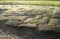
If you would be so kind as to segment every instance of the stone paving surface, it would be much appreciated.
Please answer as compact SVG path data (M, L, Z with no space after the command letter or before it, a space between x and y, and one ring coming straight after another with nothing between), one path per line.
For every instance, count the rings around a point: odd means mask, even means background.
M5 26L5 25L9 26L22 27L20 26L33 27L37 27L38 30L52 30L56 29L56 27L60 27L56 25L60 25L60 7L46 6L41 6L37 5L39 6L33 5L0 5L0 22L1 20L0 24ZM41 29L41 28L42 28L43 29Z

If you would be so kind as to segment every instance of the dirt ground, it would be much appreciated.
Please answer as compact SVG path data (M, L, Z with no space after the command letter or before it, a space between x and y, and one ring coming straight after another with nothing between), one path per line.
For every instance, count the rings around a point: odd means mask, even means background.
M36 31L36 29L34 28L23 27L19 28L13 27L0 27L0 39L59 39L60 37L60 33L52 32L53 31L45 32L41 31L41 32Z

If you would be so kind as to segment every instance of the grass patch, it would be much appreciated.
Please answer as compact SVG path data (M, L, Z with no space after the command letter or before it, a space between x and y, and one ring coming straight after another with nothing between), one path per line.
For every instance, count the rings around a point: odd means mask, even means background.
M0 4L19 4L17 5L26 4L37 5L42 5L53 6L60 6L60 1L0 1Z

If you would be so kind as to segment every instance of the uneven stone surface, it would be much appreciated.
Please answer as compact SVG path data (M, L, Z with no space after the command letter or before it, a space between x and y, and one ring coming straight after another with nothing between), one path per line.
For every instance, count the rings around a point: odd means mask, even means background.
M59 23L59 20L57 19L51 19L50 23L51 25L55 25Z
M22 21L28 18L30 16L20 16L16 17L17 20L21 20Z
M60 32L60 8L59 7L53 7L53 6L40 6L38 5L36 6L36 5L0 5L0 39L59 39L60 38L60 33L57 33L57 32ZM56 31L56 32L53 32L52 30ZM45 32L46 31L46 33ZM51 32L52 31L52 32Z
M17 26L22 22L15 21L7 21L5 25L12 26L18 27Z
M38 25L38 30L43 30L41 31L45 30L48 31L52 30L52 26L49 26L46 24L42 25Z
M25 20L24 23L30 23L28 22L32 21L33 18L29 18Z
M53 6L36 6L36 5L0 5L0 12L3 12L0 14L0 21L2 21L2 22L0 22L0 23L5 25L15 26L15 27L25 26L25 27L36 27L39 28L41 30L41 27L42 27L43 30L47 29L48 30L48 27L53 26L53 27L51 27L53 29L54 26L54 29L56 29L56 27L58 24L60 24L60 9L59 9L60 7L53 7ZM46 27L44 26L45 24L48 25ZM44 27L38 25L43 25ZM3 21L5 21L3 22ZM39 26L39 27L38 26ZM44 27L45 27L45 28Z
M36 20L38 20L42 18L42 15L37 15L36 18Z
M47 24L49 20L49 18L48 17L44 17L43 20L43 24Z
M29 27L36 27L38 25L36 24L30 24L26 23L28 24L22 24L18 26Z

